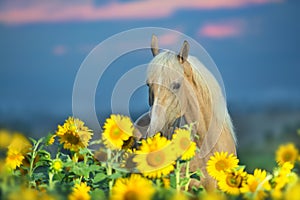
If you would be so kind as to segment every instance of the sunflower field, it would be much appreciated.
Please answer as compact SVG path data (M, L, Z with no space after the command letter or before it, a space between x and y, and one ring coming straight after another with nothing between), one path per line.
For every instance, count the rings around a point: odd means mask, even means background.
M191 186L193 181L201 181L203 175L200 170L196 171L190 171L190 160L195 159L195 155L198 150L191 134L191 125L176 129L170 139L165 138L159 133L147 139L136 140L134 136L134 127L129 117L118 115L112 115L105 122L100 139L92 140L93 135L101 133L94 133L80 119L69 117L64 124L58 126L56 131L40 139L26 138L23 134L0 129L0 199L14 200L19 199L30 200L41 199L45 200L56 199L81 200L99 199L122 200L168 200L203 199L207 200L244 199L287 199L295 200L300 198L299 162L300 160L299 151L293 143L281 144L274 154L277 164L272 171L256 168L253 173L247 172L246 166L240 164L238 159L235 155L224 152L216 152L210 158L206 166L209 175L216 180L218 188L214 191L207 191L202 187Z

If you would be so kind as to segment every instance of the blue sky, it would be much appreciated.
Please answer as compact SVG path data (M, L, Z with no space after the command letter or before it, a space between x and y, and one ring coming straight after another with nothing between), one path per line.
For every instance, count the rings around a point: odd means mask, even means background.
M71 114L72 90L77 70L91 49L111 35L133 28L149 26L162 27L177 30L197 40L209 53L217 65L222 75L227 94L227 98L233 105L238 104L271 104L278 102L299 105L300 99L300 31L299 14L300 2L296 0L242 0L188 1L180 0L168 1L148 0L140 1L136 0L116 1L88 1L74 0L62 1L30 0L25 3L15 0L0 1L0 56L1 60L0 71L0 113L9 113L13 115L26 115L37 112L44 112L52 114L67 115ZM108 106L107 100L114 83L108 81L103 88L104 93L99 94L95 100L104 102L97 105L100 110ZM147 108L146 88L144 86L134 97L139 104L141 109ZM149 62L152 56L149 51L149 55L143 54L144 63ZM165 43L172 42L173 38L165 38Z

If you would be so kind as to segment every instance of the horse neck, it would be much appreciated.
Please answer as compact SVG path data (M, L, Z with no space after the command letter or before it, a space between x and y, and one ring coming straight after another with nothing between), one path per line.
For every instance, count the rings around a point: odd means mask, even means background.
M205 133L208 129L212 114L212 109L211 94L208 86L204 78L196 71L191 67L193 66L188 66L186 67L190 67L191 73L187 74L184 75L186 75L186 79L190 87L187 90L187 96L186 94L187 102L186 111L184 115L185 119L186 119L187 123L191 123L196 122L197 130L198 133Z

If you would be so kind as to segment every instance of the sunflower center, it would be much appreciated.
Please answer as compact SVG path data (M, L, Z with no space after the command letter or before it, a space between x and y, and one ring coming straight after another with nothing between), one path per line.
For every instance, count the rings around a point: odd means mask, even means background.
M76 135L71 134L73 133L67 133L65 136L66 141L71 144L76 145L80 142L80 140L78 136Z
M293 156L292 156L291 152L286 152L283 157L283 159L285 162L290 161L291 161Z
M231 186L229 187L233 187L237 188L241 186L243 178L241 176L232 174L228 174L230 175L227 175L226 180L227 185Z
M121 136L122 132L118 126L116 125L114 125L111 130L110 137L113 139L119 139Z
M59 161L55 161L53 164L53 169L57 171L59 171L62 167L62 163Z
M138 200L139 198L138 199L138 194L134 191L129 190L129 191L126 192L123 199L126 200Z
M224 170L228 168L228 163L224 160L218 160L220 161L216 162L215 166L218 171L220 171Z
M165 153L164 155L163 151L159 151L155 152L152 152L148 154L146 159L148 164L153 167L157 167L161 165L161 163L163 163L165 159Z
M187 150L190 144L190 140L187 138L181 138L180 141L180 148L183 150Z

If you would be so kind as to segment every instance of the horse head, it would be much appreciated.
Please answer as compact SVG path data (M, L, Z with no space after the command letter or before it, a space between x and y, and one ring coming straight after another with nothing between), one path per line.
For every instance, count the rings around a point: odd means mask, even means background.
M189 52L189 43L185 40L179 54L169 51L159 53L158 41L156 36L152 35L151 50L154 57L148 67L147 80L147 84L149 88L149 105L151 106L150 115L150 123L147 132L148 137L160 132L169 138L174 128L186 111L187 105L189 103L193 101L187 98L192 96L186 92L191 91L190 85L187 79L190 77L192 72L191 67L187 59Z

